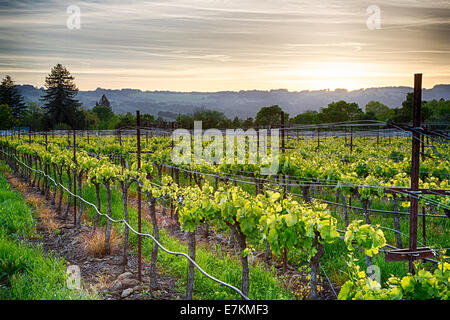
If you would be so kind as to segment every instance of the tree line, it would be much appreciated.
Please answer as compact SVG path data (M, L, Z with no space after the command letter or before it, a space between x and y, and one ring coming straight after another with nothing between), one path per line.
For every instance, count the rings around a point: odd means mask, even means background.
M412 121L413 107L413 92L407 94L405 101L402 102L402 106L398 108L391 108L377 101L370 101L365 107L365 112L355 103L349 103L345 101L340 101L331 103L326 107L319 110L321 111L309 111L296 115L294 118L290 119L290 123L299 124L314 124L338 122L361 120L374 120L399 123L408 123ZM439 122L450 123L450 100L439 99L441 100L422 101L422 121L426 123L429 122Z
M132 113L120 114L115 114L109 106L97 105L90 110L83 107L76 97L78 89L74 82L74 78L64 66L57 64L45 79L45 93L40 99L41 105L35 102L24 103L23 98L9 74L3 79L0 85L0 129L10 129L14 127L29 127L32 131L73 129L80 130L103 130L136 125L136 118ZM363 111L357 103L342 101L333 102L318 111L309 110L290 118L288 113L284 114L286 124L314 124L362 120L369 120L390 121L400 123L410 122L412 118L413 100L412 91L406 97L401 107L393 109L377 101L370 101ZM281 121L281 115L283 111L278 105L262 107L254 118L241 119L237 116L232 119L227 118L223 112L201 108L190 114L179 114L176 120L176 127L192 129L195 121L202 121L202 128L247 128L257 126L279 125ZM450 100L442 100L423 101L422 112L423 122L450 122ZM171 121L149 114L142 114L140 123L144 126L167 128L175 127Z
M342 100L328 104L328 106L317 111L306 111L290 118L288 113L284 113L284 123L289 124L311 124L330 123L363 120L374 120L387 122L404 123L411 122L413 111L413 92L407 94L406 98L401 107L393 109L377 101L370 101L365 107L365 111L362 110L357 103L353 102L350 103ZM240 119L236 116L233 120L226 118L224 114L218 111L203 109L199 109L192 115L180 115L177 119L182 128L192 129L195 121L202 121L202 128L247 128L257 126L276 126L280 124L283 111L281 107L276 105L261 108L255 118ZM450 100L439 99L441 100L422 101L422 112L423 122L437 122L450 123Z

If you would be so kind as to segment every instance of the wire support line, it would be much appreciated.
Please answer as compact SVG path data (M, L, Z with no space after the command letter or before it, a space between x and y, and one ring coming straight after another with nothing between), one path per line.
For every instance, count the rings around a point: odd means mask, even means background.
M167 168L174 168L178 170L197 175L207 176L240 183L255 185L262 183L272 184L281 187L334 187L332 188L341 187L364 188L383 189L393 187L391 186L361 185L353 184L349 184L341 181L337 183L328 182L328 184L306 181L306 183L301 183L301 180L294 184L271 180L267 178L256 178L260 180L260 182L248 181L244 179L256 179L252 177L230 174L232 175L225 176L221 174L206 173L204 172L194 170L190 170L160 162L151 162L154 164L163 166ZM421 196L420 198L416 196L411 192L398 190L397 192L401 194L407 195L426 202L432 205L449 210L450 210L450 207L433 199ZM101 154L91 153L100 156L106 156Z
M325 275L326 278L337 300L338 296L335 290L333 285L330 280L325 270L322 265L320 267Z
M435 139L434 138L434 137L414 128L410 128L411 131L418 133L421 135L426 137L438 143L442 144L446 144L449 142L447 141L442 141ZM449 137L443 136L441 135L443 138L447 140L450 139Z
M346 205L344 205L340 203L329 201L322 199L314 197L312 197L312 198L320 201L326 203L338 206L346 207L350 209L361 210L362 212L365 208ZM409 217L410 213L408 212L394 211L375 209L369 209L368 207L367 211L371 212L382 213L396 214L403 215L408 215ZM440 218L450 218L446 215L420 214L418 214L418 216L422 216ZM300 197L303 195L298 194L290 193L298 197Z
M51 180L54 185L62 187L68 193L77 198L84 203L93 207L98 214L105 217L109 220L114 223L121 223L125 224L127 228L137 235L144 237L149 237L153 241L165 252L172 255L179 256L183 256L199 270L203 275L222 286L225 286L237 292L240 296L246 300L251 300L237 288L214 277L205 272L195 261L186 254L181 252L174 252L167 249L160 244L151 234L141 233L137 231L123 219L119 220L116 220L110 217L106 214L101 213L98 209L96 205L86 200L78 195L74 194L67 188L62 184L55 181L51 176L46 174L44 171L32 168L20 160L14 155L15 160L20 163L26 167L36 172L41 173L50 180Z
M134 233L141 236L150 238L164 251L169 254L177 256L182 255L187 259L203 274L207 277L214 281L235 291L241 295L245 300L249 300L240 290L233 286L223 282L206 273L201 267L197 265L195 261L191 259L188 255L180 252L174 252L170 251L165 248L150 234L140 233L132 228L124 219L118 220L113 219L106 214L101 213L95 205L76 194L74 194L62 184L55 181L51 176L46 174L44 171L32 168L25 163L18 159L17 156L13 155L17 162L21 164L31 170L38 172L49 179L56 186L61 186L68 193L82 201L87 204L93 207L98 214L105 217L109 220L114 223L123 223ZM378 226L378 227L398 233L409 238L409 235L387 227L382 226ZM432 259L427 258L423 259L434 263L439 263L439 261ZM389 245L385 246L394 249L399 249L395 247L390 245ZM342 230L336 229L339 233L346 233ZM1 151L8 156L10 156L2 150ZM156 186L161 186L154 183L151 183ZM438 254L434 251L435 255L440 255ZM423 245L419 240L418 242ZM301 195L295 194L293 194L299 196ZM316 200L322 200L321 198Z
M414 191L403 190L405 191L396 190L397 193L409 196L410 197L414 198L420 201L428 202L428 203L433 205L439 208L444 208L442 209L450 210L450 207L444 204L420 195L418 196L417 197Z
M434 259L428 258L424 258L423 260L437 264L441 263L440 262L440 261ZM388 244L386 244L385 247L386 247L393 250L398 250L400 249L396 247ZM346 231L338 229L336 229L337 232L345 234L346 232ZM387 250L380 249L379 251L385 253L389 251ZM338 239L344 240L343 236L341 239L341 237ZM433 251L435 250L433 249L432 249Z
M320 198L314 197L310 197L313 199L326 203L338 206L346 207L350 209L360 210L362 211L365 210L361 207L357 207L348 205L344 205L340 203L329 201ZM404 215L411 215L409 214L411 213L398 211L398 212L386 210L374 209L369 208L366 210L370 212L383 213L395 214ZM434 215L429 214L425 214L426 217L445 218L450 218L446 215L442 215L432 214ZM292 195L296 197L303 197L303 195L297 193L286 191L286 194L288 194ZM279 191L279 190L268 187L265 188L272 191ZM418 216L424 216L424 214L418 214Z
M388 188L393 188L393 186L366 185L352 184L346 183L340 180L338 183L328 182L328 184L307 181L306 183L301 183L301 179L298 183L286 183L278 181L271 180L267 178L261 178L259 177L255 179L261 180L260 183L265 182L263 183L271 184L282 187L334 187L332 188L340 187L363 188L383 189ZM199 171L194 170L190 170L175 166L166 163L158 162L151 162L157 165L161 165L168 168L174 168L178 170L197 175L201 175L206 176L217 178L224 180L232 181L241 183L255 185L259 185L256 182L243 180L244 179L253 179L256 177L251 177L239 175L233 175L224 176L223 174L219 174L207 173ZM411 193L405 190L406 191L398 191L398 193L414 197L419 200L427 202L435 206L449 210L450 210L450 207L446 205L431 199L423 197L420 198L416 197ZM100 156L106 156L101 154L91 153ZM445 195L439 195L442 196L447 196Z
M358 187L379 189L390 188L387 186L366 185L348 184L343 183L339 184L320 184L314 183L296 184L286 183L274 182L273 184L284 187L290 186L291 187L310 187L314 186L327 187ZM181 171L192 173L200 175L215 177L225 179L232 181L240 182L245 183L256 185L257 183L249 181L244 181L232 178L228 176L224 176L219 174L214 174L191 170L186 169L179 167L174 166L167 164L161 164L164 166L170 168L175 168ZM238 176L241 178L245 177L246 178L250 178L252 177Z
M414 135L412 135L413 138L417 140L421 143L432 149L436 154L444 158L448 161L450 161L450 158L449 158L445 155L439 152L436 147L435 147L431 145L426 143L426 142L419 138ZM422 134L421 131L417 130L414 129L414 128L410 129L416 133L421 134ZM401 129L401 128L395 125L393 126L395 126L400 129ZM408 130L404 130L404 129L402 130L406 131Z
M304 182L310 182L317 186L320 186L321 181L330 184L336 184L332 186L336 186L339 184L346 184L343 186L356 187L377 187L381 188L392 187L394 186L378 186L356 185L348 183L343 180L330 179L314 178L301 176L283 175L278 175L281 176L288 177L289 180L298 181L299 183ZM117 153L101 154L93 152L86 152L91 156L98 156L115 157L122 156L122 153ZM162 165L168 167L186 171L187 169L165 163L152 161L155 164ZM303 184L281 183L279 181L275 181L273 184L281 185L286 186L304 186ZM241 172L245 174L249 174L253 175L256 173L240 170L227 169L227 170L237 172ZM253 177L251 178L256 178L265 182L272 182L275 180L261 177ZM191 173L200 174L209 174L199 171L191 170L190 169ZM247 176L240 175L234 174L235 177L248 178ZM430 171L419 170L422 173L430 173ZM449 176L450 174L444 173L444 175ZM344 160L343 158L338 160Z

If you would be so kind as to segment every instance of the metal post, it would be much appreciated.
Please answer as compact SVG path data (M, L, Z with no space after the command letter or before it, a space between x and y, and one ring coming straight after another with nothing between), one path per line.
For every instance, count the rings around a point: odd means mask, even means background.
M419 174L420 152L420 133L417 132L421 124L421 107L422 95L421 97L422 89L422 74L414 74L414 88L413 111L413 126L414 130L412 134L412 145L411 168L411 182L410 211L409 249L411 253L417 250L417 229L418 207L417 191L419 190ZM413 256L410 256L409 263L409 272L414 274Z
M74 129L73 131L73 160L75 164L74 173L74 178L73 176L74 182L74 198L74 227L76 224L76 219L77 215L76 211L76 199L77 189L76 182L77 184L76 173L76 133Z
M44 175L45 173L44 180L44 186L43 190L47 190L48 186L48 180L47 173L48 175L47 166L49 165L45 164L44 167ZM47 152L48 150L48 145L47 134L47 130L45 133L45 148ZM42 194L44 194L43 192Z
M317 128L317 143L318 143L317 147L319 150L320 144L320 128Z
M350 127L350 153L352 153L353 147L353 127Z
M423 241L423 245L426 245L426 211L424 206L422 206L422 231Z
M259 140L260 142L259 133L259 128L256 132L257 148L257 156L258 154L257 160L258 162L261 158L262 160L262 155L258 153L260 153L260 145Z
M172 133L171 136L171 154L173 153L174 145L173 136L174 126L175 128L174 122L171 122ZM174 206L172 198L170 199L171 213L171 218L173 218L174 210ZM171 171L172 180L174 177L174 169L172 166Z
M286 153L285 152L285 131L284 127L285 115L283 111L281 113L281 131L282 147L282 154Z
M137 167L138 171L140 170L141 166L141 156L140 133L140 113L138 109L136 112L137 138ZM138 232L141 233L141 188L139 184L138 183L137 190L137 195L138 201L137 205L138 217ZM141 264L142 258L141 239L141 235L138 235L138 281L140 282L142 281Z
M422 142L421 143L421 147L422 161L426 160L425 159L425 148L424 150L425 144L425 135L422 134L421 137Z

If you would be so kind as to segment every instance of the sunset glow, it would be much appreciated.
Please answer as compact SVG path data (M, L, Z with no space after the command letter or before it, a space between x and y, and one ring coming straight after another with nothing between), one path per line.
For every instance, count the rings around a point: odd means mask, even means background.
M286 88L292 91L344 88L351 89L385 86L410 86L412 73L424 73L424 87L428 88L441 83L448 83L450 78L450 3L442 1L356 1L268 1L246 0L241 1L197 0L133 1L132 3L119 1L76 2L80 12L79 29L68 28L71 16L67 9L74 4L70 1L42 1L14 1L0 4L0 75L10 74L19 84L42 85L53 64L60 63L66 66L76 78L76 82L81 90L104 88L134 88L146 90L205 91L268 89ZM371 4L380 9L379 28L369 28L372 16L367 10Z

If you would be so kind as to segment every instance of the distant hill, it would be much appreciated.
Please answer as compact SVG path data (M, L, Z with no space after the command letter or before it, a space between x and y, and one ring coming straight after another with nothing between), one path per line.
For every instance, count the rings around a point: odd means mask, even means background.
M379 88L371 88L348 91L346 89L305 91L293 92L283 89L264 91L258 90L240 91L202 92L143 91L134 89L127 89L115 90L98 88L91 91L79 91L77 98L87 110L93 108L104 94L109 101L114 112L119 113L134 112L138 109L143 113L159 114L164 116L178 114L191 114L194 110L201 108L214 109L222 112L228 117L233 119L236 115L240 118L254 117L261 107L277 104L292 117L307 110L318 110L334 101L344 100L350 102L356 102L363 109L368 102L374 100L379 101L392 108L400 107L408 92L413 92L413 87L381 87ZM443 99L450 100L450 84L442 84L423 90L423 100ZM43 93L43 89L36 88L30 85L17 85L26 102L36 102L40 103L39 98Z

